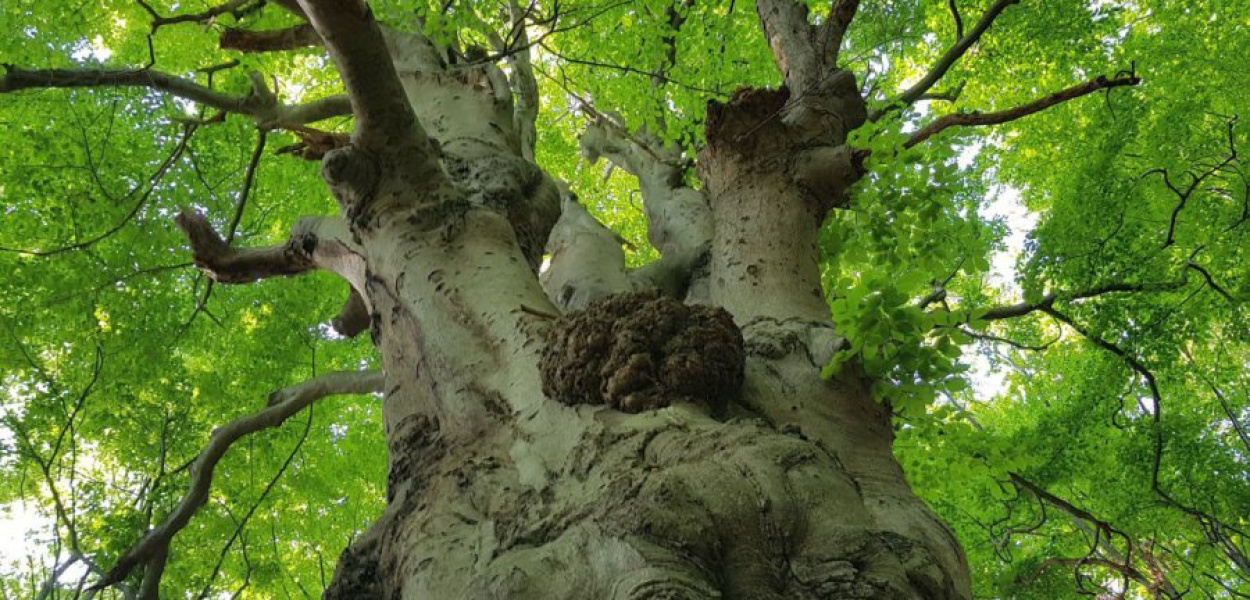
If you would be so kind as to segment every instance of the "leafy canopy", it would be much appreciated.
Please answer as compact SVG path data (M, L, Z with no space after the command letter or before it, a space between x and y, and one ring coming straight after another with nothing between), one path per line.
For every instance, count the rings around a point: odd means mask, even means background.
M1250 390L1247 316L1250 189L1245 170L1250 3L1245 0L1024 2L1009 7L925 99L856 132L851 143L872 152L850 208L831 214L822 231L823 272L833 320L850 342L825 372L859 369L877 379L876 393L898 413L898 452L915 488L954 529L969 554L979 597L1064 598L1090 593L1230 598L1250 593L1248 551ZM213 110L148 88L136 87L0 93L0 327L0 504L38 516L33 537L3 555L0 584L4 597L31 597L53 575L67 593L94 574L77 556L103 568L174 507L188 483L187 467L217 425L255 411L269 392L319 373L371 365L369 342L336 340L325 324L342 301L341 283L322 275L229 288L213 286L194 269L171 219L181 205L202 209L241 246L278 243L298 216L335 210L313 163L273 152L297 141L288 131L257 132L254 121L234 115L210 124ZM651 261L635 182L621 172L585 163L576 142L592 108L694 150L700 143L704 105L742 86L773 86L779 81L752 6L734 1L572 0L538 5L529 32L541 97L537 162L575 189L594 214L632 243L631 263ZM179 537L165 577L167 585L209 597L244 590L258 597L316 596L347 539L381 512L385 474L380 407L370 398L336 398L233 448L220 466L209 503ZM209 10L205 2L110 0L83 3L16 0L0 6L0 60L25 68L156 68L232 94L246 94L253 70L287 103L334 95L340 86L320 48L252 54L217 49L224 30L288 28L297 20L275 7L242 0L215 17L152 28L152 19ZM917 80L991 4L984 1L895 0L862 5L841 54L879 110ZM374 1L380 19L446 40L489 47L489 33L508 30L495 3ZM1001 111L1119 69L1141 76L1142 85L1090 95L999 126L954 128L907 150L907 136L941 114ZM350 131L349 119L317 124L330 131Z

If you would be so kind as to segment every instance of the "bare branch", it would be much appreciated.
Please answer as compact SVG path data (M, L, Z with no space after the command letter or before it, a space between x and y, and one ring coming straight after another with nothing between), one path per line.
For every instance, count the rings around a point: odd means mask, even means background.
M265 429L276 428L289 418L318 400L331 395L380 393L383 389L385 377L378 371L334 372L319 376L291 387L281 389L270 395L267 408L236 420L213 431L210 440L193 465L190 486L182 500L161 525L151 530L119 559L115 565L93 588L102 589L122 581L139 565L148 565L142 588L140 598L154 597L170 543L174 536L186 526L208 499L214 470L217 464L233 444L242 437Z
M4 64L5 75L0 80L0 94L30 89L110 87L141 87L154 89L229 113L251 116L261 127L276 128L308 123L332 117L351 114L351 107L345 97L335 96L300 105L283 105L255 93L239 96L224 94L189 80L151 69L62 69L30 70Z
M259 130L258 139L245 171L243 184L237 200L235 212L229 224L225 241L226 245L232 242L236 234L253 187L257 170L266 145L268 134L265 130Z
M1188 201L1203 182L1232 165L1238 161L1238 154L1234 137L1234 128L1238 117L1228 119L1227 128L1228 154L1224 159L1196 175L1189 171L1185 172L1190 178L1190 184L1183 190L1174 184L1167 169L1153 169L1145 173L1143 177L1153 174L1159 174L1165 185L1177 198L1177 203L1171 213L1165 241L1161 247L1165 249L1175 243L1175 232L1180 214L1185 207ZM1212 286L1227 297L1227 295L1212 282ZM1209 274L1202 271L1210 283Z
M956 39L957 41L964 38L964 25L955 0L948 0L948 5L956 27Z
M212 23L218 17L228 14L237 20L249 13L262 8L264 0L233 0L217 6L212 7L202 12L176 15L169 17L160 16L145 0L136 0L141 7L152 16L152 31L154 32L162 26L183 23Z
M983 15L970 32L966 36L961 35L958 41L939 59L925 76L913 86L902 93L896 102L872 115L870 120L876 120L889 111L912 104L937 83L953 66L982 36L1005 9L1011 5L1018 4L1021 0L997 0ZM960 29L962 29L962 23L955 10L956 19Z
M297 238L282 246L242 249L231 248L216 232L205 217L185 208L175 220L192 245L196 266L208 273L215 281L228 284L249 283L270 277L300 274L315 267Z
M1174 290L1184 286L1188 283L1187 278L1183 277L1179 280L1171 282L1145 283L1134 284L1128 283L1113 283L1073 293L1060 293L1054 292L1047 294L1036 302L1023 302L1012 305L993 308L986 311L976 320L993 321L1021 317L1037 311L1044 311L1059 301L1070 301L1084 299L1114 293L1153 292Z
M1016 120L1041 111L1052 106L1101 90L1125 86L1134 86L1141 82L1140 78L1132 75L1111 79L1101 76L1093 80L1066 89L1029 103L1006 110L990 113L952 114L941 117L917 131L905 142L904 146L910 148L950 127L959 126L979 126L1000 124Z
M230 548L242 537L248 523L299 454L310 434L313 422L313 411L309 409L304 428L298 440L283 462L256 499L238 522L231 536L223 546L209 576L205 578L205 582L197 600L208 598L214 581L220 572ZM241 544L242 556L247 563L246 537ZM248 585L251 567L248 562L248 571L242 586Z
M1231 294L1216 283L1209 271L1195 263L1192 260L1186 263L1186 268L1197 271L1204 279L1208 287L1223 297L1229 302L1235 305L1237 301Z

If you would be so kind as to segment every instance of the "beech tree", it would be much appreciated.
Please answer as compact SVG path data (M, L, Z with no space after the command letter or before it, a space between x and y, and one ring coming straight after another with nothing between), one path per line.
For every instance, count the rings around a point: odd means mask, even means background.
M5 597L700 598L1243 597L1250 592L1246 308L1250 183L1244 170L1245 2L811 1L594 0L457 2L330 0L108 0L86 4L11 2L0 8L0 133L3 413L0 501L34 525L31 560L0 572Z

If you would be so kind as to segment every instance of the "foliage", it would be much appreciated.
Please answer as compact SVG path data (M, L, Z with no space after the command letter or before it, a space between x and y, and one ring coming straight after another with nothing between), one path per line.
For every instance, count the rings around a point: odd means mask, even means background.
M878 394L897 413L898 453L915 488L955 530L970 557L979 597L1060 598L1128 589L1131 598L1176 592L1216 598L1250 594L1247 565L1250 439L1250 330L1245 301L1250 295L1250 189L1244 168L1250 122L1246 0L1045 2L1026 0L1010 7L934 90L956 98L918 102L855 132L851 143L872 152L850 206L831 215L822 231L823 276L835 324L848 341L825 375L856 369L874 377ZM40 514L33 564L0 555L2 597L31 597L54 567L77 555L104 567L176 504L188 481L186 467L216 426L257 409L271 391L322 372L372 363L368 341L335 340L324 325L343 301L342 284L321 276L235 287L213 286L195 270L171 219L180 205L199 207L224 231L238 210L238 244L280 243L296 217L335 210L314 165L270 150L296 142L289 132L268 132L254 187L244 194L243 180L259 134L247 118L197 125L211 110L146 89L109 88L0 94L0 274L0 504ZM590 110L606 111L692 151L700 144L705 103L743 86L770 86L779 81L751 3L581 0L539 5L546 23L530 29L541 94L537 162L570 184L595 215L632 243L631 265L653 260L632 177L585 163L576 146ZM346 540L381 511L385 473L380 406L367 397L330 400L275 431L253 436L225 456L209 503L174 546L167 585L207 596L246 590L257 597L317 596ZM247 69L264 73L285 102L307 101L337 92L337 83L319 48L245 55L216 48L225 28L273 29L296 22L274 5L150 30L151 13L136 0L41 4L20 0L0 5L0 58L23 68L155 66L233 94L248 91ZM990 2L900 0L863 3L842 53L879 111L919 78L957 38L953 4L968 28ZM1088 96L997 127L954 128L908 150L906 137L939 114L1001 110L1121 68L1135 71L1144 84ZM466 44L488 45L486 33L507 27L491 3L373 2L381 18ZM209 3L147 2L160 15L200 12ZM1016 318L993 318L995 308L1022 302L1036 307ZM81 563L58 578L71 589L85 573ZM321 126L345 132L351 122L339 118ZM1028 216L1003 219L1019 202Z

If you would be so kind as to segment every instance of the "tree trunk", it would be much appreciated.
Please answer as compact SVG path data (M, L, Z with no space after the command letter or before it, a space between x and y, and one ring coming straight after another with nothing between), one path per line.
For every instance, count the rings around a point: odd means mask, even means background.
M619 262L620 246L532 161L507 79L491 65L449 66L445 50L420 37L388 32L385 37L398 79L359 47L373 25L326 2L303 5L341 67L358 125L351 146L328 153L323 171L352 227L351 251L361 260L339 261L338 269L363 298L387 378L384 413L389 443L388 509L375 525L344 553L326 598L615 598L969 598L968 569L958 542L910 490L892 453L891 415L855 376L823 381L819 371L839 343L820 290L815 238L822 218L857 176L844 137L865 118L853 78L843 71L800 96L765 90L740 92L729 104L709 106L707 146L698 159L704 190L683 187L671 164L637 153L638 139L627 138L597 149L639 176L662 264L629 273ZM647 379L653 404L670 406L629 414L601 404L565 404L545 394L539 362L562 312L620 292L656 288L689 302L724 307L740 329L745 357L741 389L699 402ZM549 235L552 264L544 290L537 273Z

